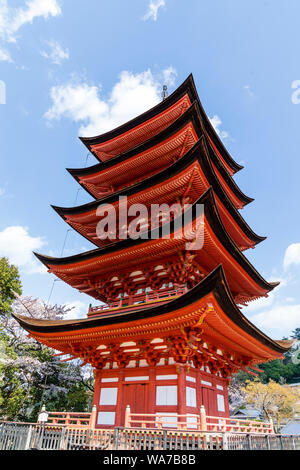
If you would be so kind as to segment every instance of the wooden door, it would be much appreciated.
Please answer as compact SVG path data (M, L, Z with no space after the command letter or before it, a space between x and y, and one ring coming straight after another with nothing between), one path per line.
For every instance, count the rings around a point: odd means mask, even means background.
M216 416L217 414L217 410L216 395L213 389L206 387L202 387L202 403L204 406L206 411L206 415L209 416Z
M148 402L149 402L148 398L149 388L148 384L144 383L137 384L125 384L123 387L122 413L121 425L125 425L124 424L125 411L128 404L129 405L132 413L136 413L140 414L144 413L148 414Z

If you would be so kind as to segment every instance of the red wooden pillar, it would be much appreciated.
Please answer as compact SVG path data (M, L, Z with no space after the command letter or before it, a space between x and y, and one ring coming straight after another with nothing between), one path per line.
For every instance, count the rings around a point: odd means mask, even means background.
M156 369L152 367L153 368L149 368L149 395L148 408L146 411L147 414L154 414L156 411Z
M119 377L118 383L118 387L117 402L116 409L115 426L123 426L124 424L124 420L125 416L122 416L123 398L123 391L124 383L123 385L124 377L124 369L120 369L118 372L118 379Z
M226 417L230 417L229 403L228 394L228 388L230 381L229 379L226 379L226 381L224 381L223 387L224 391L225 409L225 415Z
M203 403L202 402L202 394L201 377L201 373L200 369L195 369L196 375L196 392L197 408L199 411L200 414L200 408Z
M178 395L178 414L181 415L186 415L186 377L185 370L183 366L179 366L178 379L178 391L177 389ZM186 417L180 417L178 421L180 422L178 423L186 421Z
M96 369L94 370L95 382L94 392L93 401L93 405L99 406L100 395L101 383L101 370Z
M97 421L99 405L100 400L101 382L101 370L96 369L94 370L95 380L95 384L93 400L93 409L95 405L96 407L96 413L95 426L97 426ZM95 409L94 412L95 414Z

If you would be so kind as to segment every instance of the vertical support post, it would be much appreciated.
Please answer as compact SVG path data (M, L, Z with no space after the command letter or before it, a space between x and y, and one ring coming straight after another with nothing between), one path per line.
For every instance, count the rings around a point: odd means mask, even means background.
M124 427L127 428L131 427L130 418L130 416L131 410L129 405L127 405L125 413L125 416Z
M25 443L24 450L29 450L30 448L32 433L32 425L29 425Z
M156 408L156 401L155 403L156 391L155 389L156 385L156 370L154 367L150 367L152 368L149 368L149 399L147 413L150 414L155 414Z
M119 450L119 429L116 427L114 430L114 444L113 449L115 450Z
M94 369L95 384L94 388L94 392L92 406L92 411L96 406L96 415L97 413L100 400L101 382L101 370ZM97 418L95 421L95 428L97 425Z
M178 379L178 414L181 415L186 415L186 377L185 370L183 366L179 366ZM178 422L178 429L186 428L188 426L183 424L182 425L179 423L184 421L188 418L183 417L179 417Z
M167 441L168 439L167 430L164 430L163 433L163 450L167 450Z
M97 406L94 404L92 408L92 410L89 421L89 429L95 429L97 420Z
M228 441L228 434L229 433L225 432L223 434L223 450L229 450Z
M207 431L207 424L206 413L204 405L201 405L200 410L200 425L201 431Z
M266 434L265 438L266 436L267 446L267 450L270 450L270 439L268 434Z
M248 448L248 450L252 450L252 447L251 434L247 434Z
M117 369L116 372L118 375L118 385L117 400L116 411L115 426L123 426L124 424L123 422L124 416L122 416L123 396L124 389L124 385L123 380L124 382L124 376L125 372L124 369Z
M59 450L66 450L66 433L67 429L65 426L61 431L59 447Z

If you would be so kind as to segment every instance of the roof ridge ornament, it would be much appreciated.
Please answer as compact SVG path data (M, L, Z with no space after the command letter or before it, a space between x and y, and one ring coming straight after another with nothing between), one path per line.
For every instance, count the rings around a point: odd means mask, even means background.
M168 92L167 85L163 85L163 90L161 95L162 97L163 102L168 96Z

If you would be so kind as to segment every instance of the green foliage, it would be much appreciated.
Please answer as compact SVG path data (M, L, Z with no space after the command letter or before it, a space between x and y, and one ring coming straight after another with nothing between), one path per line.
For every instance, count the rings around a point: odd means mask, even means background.
M285 358L282 360L278 359L265 363L259 365L259 368L263 370L263 373L258 373L258 380L263 383L267 383L271 380L280 383L293 383L299 381L300 383L300 364L295 364L292 359L292 357L298 349L293 348L285 354ZM235 376L234 374L235 384L240 385L244 385L248 381L253 381L255 377L243 371L239 371ZM300 339L300 328L296 328L293 332L293 338ZM300 356L300 349L299 354Z
M93 383L90 383L91 389L87 388L86 384L81 379L79 366L68 364L62 364L56 359L52 357L45 361L48 362L48 367L41 380L40 373L33 376L29 394L23 404L22 409L19 410L18 419L24 421L35 422L42 405L45 405L47 411L63 411L78 412L91 411L90 398L92 397Z
M300 341L300 328L296 328L292 333L292 337L291 335L292 338L297 340Z
M18 269L14 265L10 265L7 258L0 258L0 314L6 314L11 312L11 306L15 298L14 293L21 294L21 284Z
M7 360L15 360L17 356L10 344L9 338L4 331L0 329L0 415L6 419L11 419L16 415L24 400L26 392L22 386L21 380L18 377L19 368L10 364L10 368L6 366Z
M285 362L284 360L276 359L276 360L260 365L260 368L264 370L264 373L260 375L260 379L263 383L267 383L270 379L276 382L282 382L291 383L295 378L300 377L300 364L294 364L289 361Z

